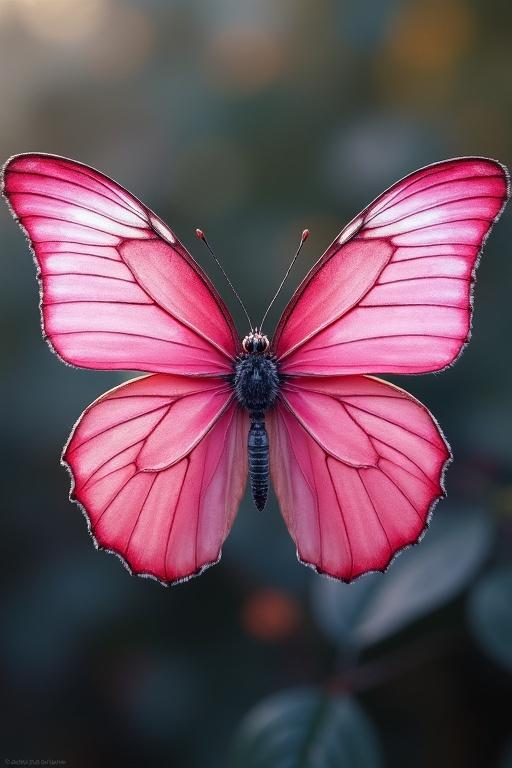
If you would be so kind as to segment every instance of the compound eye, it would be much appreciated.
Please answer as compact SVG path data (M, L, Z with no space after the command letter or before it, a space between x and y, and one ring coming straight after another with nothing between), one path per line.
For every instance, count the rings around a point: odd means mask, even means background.
M243 350L247 353L249 353L253 351L253 341L251 337L247 336L243 339L242 344Z

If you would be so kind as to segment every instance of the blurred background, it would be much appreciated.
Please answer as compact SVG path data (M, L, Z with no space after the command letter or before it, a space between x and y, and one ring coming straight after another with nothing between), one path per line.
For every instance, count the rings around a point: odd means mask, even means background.
M4 496L0 536L2 587L0 758L84 768L139 765L172 768L276 767L509 768L512 764L512 481L510 316L512 212L509 208L490 239L479 271L473 341L456 367L439 375L396 380L429 406L444 428L456 458L447 475L448 500L440 504L422 544L399 557L386 575L369 576L350 586L328 581L299 565L274 500L262 515L245 499L220 564L199 578L171 589L129 576L114 557L94 551L80 511L67 500L69 480L58 458L72 425L86 404L122 379L118 373L72 370L53 357L41 339L35 271L23 237L3 204L0 210L3 422L2 461ZM511 4L500 0L186 0L0 0L0 157L26 151L54 152L93 165L125 185L169 223L209 272L239 321L242 335L247 330L221 277L192 233L198 225L205 230L253 316L263 312L307 225L312 233L272 321L299 280L346 222L393 181L425 164L456 155L487 155L512 164Z

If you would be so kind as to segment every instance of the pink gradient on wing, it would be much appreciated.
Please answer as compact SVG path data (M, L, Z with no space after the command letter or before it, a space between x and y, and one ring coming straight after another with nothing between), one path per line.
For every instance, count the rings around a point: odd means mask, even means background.
M217 375L231 371L231 360L237 349L237 335L227 309L209 281L168 227L140 202L112 180L78 163L46 155L23 155L15 158L7 165L4 175L5 192L12 207L29 236L40 271L43 328L57 353L67 362L82 367L100 369L124 369L173 373Z
M441 482L443 468L450 457L449 449L434 419L424 406L404 391L381 380L366 376L300 378L283 390L283 401L269 417L272 478L281 509L302 561L335 578L350 581L365 572L385 569L398 549L417 540L424 528L432 505L443 493ZM323 415L319 418L306 408L310 398L322 398ZM344 429L349 418L354 426L348 446L344 440Z
M278 324L274 345L283 372L295 375L335 375L357 373L420 373L440 370L454 361L468 339L471 320L471 279L484 239L507 198L507 177L501 165L489 159L463 158L429 166L398 182L356 217L357 226L348 225L336 239L297 291ZM346 231L355 233L347 241Z
M232 394L224 388L222 393L216 380L166 375L150 375L120 386L100 398L87 409L76 424L63 455L73 474L74 480L73 496L86 510L93 535L99 546L113 550L125 560L132 571L151 575L164 582L172 582L192 576L219 559L222 544L230 529L246 484L246 449L248 418L235 404L227 405ZM167 441L158 434L159 428L177 408L178 416L166 425ZM194 399L194 407L189 409L187 403Z
M54 350L68 363L86 368L139 370L153 372L106 393L86 409L74 428L62 457L73 477L72 497L85 510L96 544L120 555L133 571L171 583L191 577L218 560L246 484L249 414L235 403L232 378L240 341L230 314L212 284L165 223L122 187L90 167L51 155L31 154L13 157L4 168L4 192L30 240L39 270L43 329ZM436 500L443 495L443 473L451 454L436 421L424 406L403 390L366 374L435 372L454 362L470 335L472 279L482 245L508 196L508 174L498 162L480 158L461 158L429 166L396 183L347 225L301 284L281 317L272 344L282 378L277 403L267 411L271 473L279 504L301 561L332 577L349 581L368 571L386 568L396 552L420 538Z

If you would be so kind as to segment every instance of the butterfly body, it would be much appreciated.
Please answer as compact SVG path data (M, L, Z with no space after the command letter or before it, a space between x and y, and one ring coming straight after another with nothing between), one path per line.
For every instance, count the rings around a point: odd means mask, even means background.
M233 379L235 394L240 405L248 411L251 423L248 435L248 465L251 490L256 507L260 510L264 508L268 494L269 480L269 440L265 425L265 413L274 403L279 391L280 382L277 363L275 357L269 353L269 342L266 336L252 332L243 342L244 353L235 362L235 373Z
M264 508L270 478L300 561L325 574L349 583L368 571L385 571L397 553L423 536L436 502L445 495L443 477L452 454L438 424L427 408L409 393L374 375L440 372L456 360L470 336L474 274L482 247L510 195L508 170L495 160L479 157L456 158L424 167L395 183L343 228L297 289L278 322L271 341L256 328L241 342L233 318L212 283L169 227L144 204L110 178L81 163L52 155L29 153L11 158L3 168L2 191L30 242L38 268L43 330L54 351L67 363L88 369L138 371L144 374L109 391L89 405L75 425L61 457L72 478L71 497L85 513L95 545L118 554L132 571L170 585L183 581L217 562L249 480L256 507Z

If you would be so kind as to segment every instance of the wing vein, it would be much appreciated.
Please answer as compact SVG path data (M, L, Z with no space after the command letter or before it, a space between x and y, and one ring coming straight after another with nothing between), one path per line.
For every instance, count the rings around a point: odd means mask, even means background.
M373 500L368 490L363 478L361 471L357 467L356 471L363 488L372 508L382 530L386 539L386 540L391 557L393 552L386 529L385 528L379 515Z
M34 175L53 180L57 180L97 194L112 203L113 202L120 205L128 212L135 215L149 227L148 221L135 208L128 206L125 200L117 194L115 190L107 186L99 179L92 179L116 196L117 201L111 197L90 187L80 183L52 175L33 170L27 171L22 171L8 168L6 174L15 174L25 176L30 175ZM90 178L94 178L84 174L80 174Z
M400 186L400 182L397 183L398 187L395 192L395 195L390 198L384 207L374 211L366 221L370 221L377 216L393 207L395 205L435 187L445 185L448 181L437 182L421 188L402 197L397 202L396 198L413 185L421 180L420 178L413 178L404 186ZM486 175L471 175L458 178L455 180L459 182L466 181L502 178L500 174L490 174ZM427 178L445 172L446 168L426 174L422 178ZM372 208L373 203L368 207ZM414 176L417 174L411 174Z
M79 208L107 219L122 226L143 229L136 225L130 224L114 217L102 210L79 203L75 201L71 201L54 193L50 194L39 192L27 191L26 190L9 193L12 194L36 197L40 197L68 204L75 208ZM46 214L24 214L23 218L30 216L35 216L52 219L57 217L50 216ZM88 226L70 219L62 219L58 218L58 220L62 220L68 223L75 224L82 226ZM144 229L150 231L154 231L147 220L140 219L146 223ZM104 195L94 190L87 190L93 194L97 194L106 199ZM111 204L118 205L118 203L110 199ZM129 211L125 208L129 212L135 215L135 211ZM56 177L51 177L54 181ZM98 230L103 232L105 230Z
M429 211L444 207L450 204L460 202L465 202L469 200L492 199L501 199L500 195L485 194L481 194L459 197L440 202L426 207L422 207L414 211L410 211L399 218L388 221L381 225L374 226L370 226L365 222L364 227L370 230L376 230L385 226L390 226L404 221L408 218ZM420 195L426 190L421 190L407 197L412 197L417 194ZM381 210L373 217L367 220L368 222L385 211ZM409 198L404 198L399 201L398 205L402 204L403 200ZM443 223L452 223L451 222L441 222ZM415 230L406 230L408 232Z
M348 531L348 527L344 518L342 507L337 488L334 482L330 466L329 465L329 459L336 461L332 456L326 454L324 459L331 483L335 496L343 528L344 528L351 561L348 581L352 580L353 570L354 569L353 562L354 562L352 544Z
M186 463L186 467L185 471L174 507L174 510L170 521L164 557L164 568L165 580L168 581L168 572L167 563L171 536L174 524L177 514L182 492L190 466L190 459L188 455L183 459Z
M158 473L155 473L148 490L144 500L138 513L127 542L125 550L127 560L129 551L135 531L142 515L144 509L150 495L152 491L156 480L158 476Z
M137 415L129 417L102 429L98 432L91 435L80 443L72 448L67 455L69 456L77 450L87 444L92 440L98 437L106 434L110 431L122 425L127 424L135 420L153 413L155 413L160 410L165 410L166 412L158 422L153 426L151 431L153 431L167 414L172 404L166 405L161 405ZM142 441L144 443L147 439L147 435Z
M442 449L437 444L420 434L415 432L412 430L379 414L376 414L369 410L355 404L351 404L347 406L350 407L374 417L405 431L406 432L428 443L441 453L443 453Z

